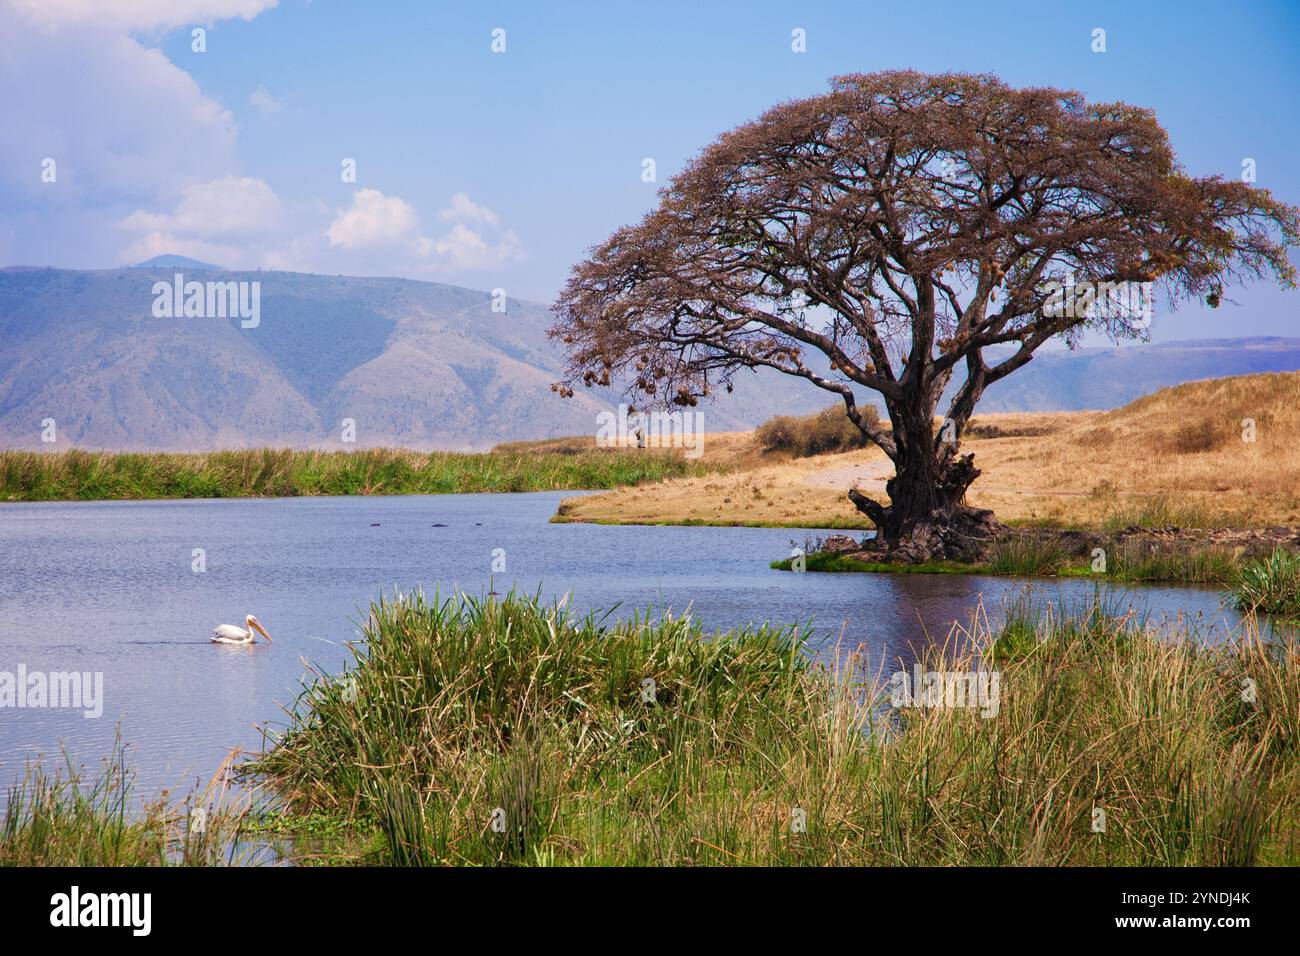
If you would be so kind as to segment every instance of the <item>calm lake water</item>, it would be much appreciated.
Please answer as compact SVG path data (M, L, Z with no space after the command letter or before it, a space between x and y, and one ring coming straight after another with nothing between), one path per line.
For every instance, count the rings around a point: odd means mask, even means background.
M1025 589L1025 581L946 575L792 574L767 567L813 531L732 528L622 527L547 523L564 493L534 494L28 504L0 504L0 670L103 672L103 717L87 720L79 710L0 708L0 786L17 780L27 757L67 752L92 770L111 749L117 726L131 747L141 794L152 796L163 786L182 791L211 775L230 748L259 749L262 738L253 726L279 720L297 693L309 662L333 674L351 657L342 643L356 636L355 622L372 597L393 589L488 591L493 548L505 548L508 572L492 581L498 593L516 587L554 597L569 592L577 609L687 608L709 629L761 622L811 624L810 651L831 656L838 642L908 666L925 640L943 640L956 620L967 624L981 599L991 618ZM1139 587L1115 598L1157 619L1188 615L1210 640L1222 636L1236 621L1216 590ZM242 625L246 613L256 614L275 640L248 648L211 646L207 636L218 622ZM1085 579L1034 582L1036 596L1070 605L1090 601L1095 585ZM207 572L192 571L196 547L205 550Z

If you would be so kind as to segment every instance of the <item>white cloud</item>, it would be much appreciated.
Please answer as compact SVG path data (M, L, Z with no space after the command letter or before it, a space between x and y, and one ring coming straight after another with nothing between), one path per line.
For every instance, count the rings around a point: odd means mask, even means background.
M126 36L105 36L98 30L69 31L57 37L47 35L0 6L0 101L4 102L5 134L0 140L0 206L33 202L63 206L102 206L168 197L188 183L221 175L234 165L236 127L232 114L202 92L195 81L161 54ZM55 184L41 183L38 166L45 156L56 160L58 177Z
M54 29L68 25L84 25L93 24L113 27L124 31L172 28L184 25L210 24L222 19L240 18L247 21L275 5L279 0L8 0L11 6L30 21Z
M502 264L516 257L519 253L518 239L512 231L507 231L499 242L489 242L478 232L458 222L449 232L432 244L432 251L449 268L455 270L475 270L489 268Z
M283 107L283 103L275 98L264 86L260 86L251 93L248 100L249 104L259 110L263 115L268 116L280 111Z
M174 211L170 213L153 213L137 210L122 220L120 226L129 231L149 231L195 237L253 235L267 232L275 227L280 213L280 203L267 183L256 178L227 176L223 178L186 187Z
M373 188L358 189L349 208L338 211L325 233L330 249L348 256L328 255L325 271L365 274L398 272L411 275L440 275L493 268L522 256L521 245L514 231L501 229L498 214L474 202L467 193L457 192L437 217L442 220L457 220L446 233L435 238L422 234L415 209L400 197L388 196ZM273 256L275 262L300 262L311 256L301 243L295 243L292 249Z
M376 189L362 188L354 194L351 208L341 211L325 232L330 245L351 249L380 244L394 243L407 237L416 229L417 217L412 207L399 197L388 197Z
M523 256L519 240L496 212L458 191L431 218L447 231L426 233L412 204L373 188L358 189L347 208L334 211L318 200L281 201L263 179L238 175L238 128L231 112L204 92L190 74L130 33L209 24L231 17L249 19L275 5L275 0L0 0L0 102L4 103L5 135L0 136L0 260L72 264L139 261L161 253L179 253L237 268L266 267L357 274L403 274L421 278L495 267ZM269 116L284 105L262 85L250 93L247 103ZM57 181L42 183L42 163L47 157L57 162Z
M522 257L521 244L513 231L484 224L453 223L446 233L432 237L422 233L419 216L411 203L373 188L357 189L348 208L332 210L320 202L284 203L261 179L229 176L188 187L168 212L138 209L116 223L129 237L128 244L117 252L118 262L133 263L164 253L177 253L235 268L262 268L357 275L405 275L413 277L444 278L452 274L494 269ZM479 207L462 194L463 202L452 204L462 210Z
M131 30L164 30L171 24L210 23L227 16L250 18L274 3L269 0L0 0L0 100L3 104L4 135L0 137L0 259L99 265L119 251L120 232L115 227L133 209L168 208L178 201L186 187L224 177L238 168L236 123L232 113L202 91L195 79L161 53L129 35ZM57 181L43 183L40 170L47 157L56 163Z
M419 234L419 220L410 204L396 196L387 196L374 189L362 189L352 196L352 206L339 212L325 233L330 245L352 251L379 246L385 247L389 268L398 263L412 272L466 272L495 267L520 256L519 237L509 230L498 230L499 216L490 209L473 202L467 193L456 193L438 215L440 220L466 220L491 227L497 238L489 239L479 230L459 221L437 239Z
M451 197L449 206L438 213L441 220L458 220L476 222L481 222L493 225L497 225L499 221L497 214L491 210L472 201L466 192L458 192Z

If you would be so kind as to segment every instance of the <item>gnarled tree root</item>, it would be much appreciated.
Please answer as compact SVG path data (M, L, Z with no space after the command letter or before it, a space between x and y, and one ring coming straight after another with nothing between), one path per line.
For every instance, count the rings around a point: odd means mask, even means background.
M924 563L932 561L976 562L986 560L995 539L1007 530L994 516L991 510L955 505L935 510L894 529L890 510L853 489L849 493L850 500L877 525L877 536L862 553L864 558L885 563Z

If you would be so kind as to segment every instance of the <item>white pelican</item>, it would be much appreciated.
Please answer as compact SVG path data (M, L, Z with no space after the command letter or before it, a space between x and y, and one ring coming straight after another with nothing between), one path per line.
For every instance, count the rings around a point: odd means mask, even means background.
M233 645L252 645L255 641L254 630L271 642L271 637L256 618L251 614L246 616L246 628L241 628L228 624L221 624L214 628L210 641L215 643Z

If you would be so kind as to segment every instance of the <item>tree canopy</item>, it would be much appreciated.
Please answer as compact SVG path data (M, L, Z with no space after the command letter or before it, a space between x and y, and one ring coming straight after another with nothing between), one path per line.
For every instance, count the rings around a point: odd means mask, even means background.
M1092 291L1104 283L1156 283L1171 307L1192 296L1216 305L1228 285L1264 276L1295 285L1287 251L1300 241L1298 210L1243 182L1186 174L1151 110L1119 103L1090 104L1078 93L1047 88L1014 89L993 76L890 71L837 77L826 94L778 105L711 144L662 190L658 206L639 223L620 229L576 266L555 307L554 335L567 347L566 379L556 388L626 382L643 403L691 404L731 385L739 369L768 368L804 379L842 399L850 417L896 464L889 509L858 494L853 500L891 535L903 534L930 511L951 508L977 474L969 456L958 456L959 436L986 387L1020 368L1052 337L1073 341L1089 326L1118 339L1146 334L1145 316L1133 307L1107 307ZM858 408L865 391L880 395L890 420L878 422ZM933 422L940 397L958 369L963 374L937 433Z

